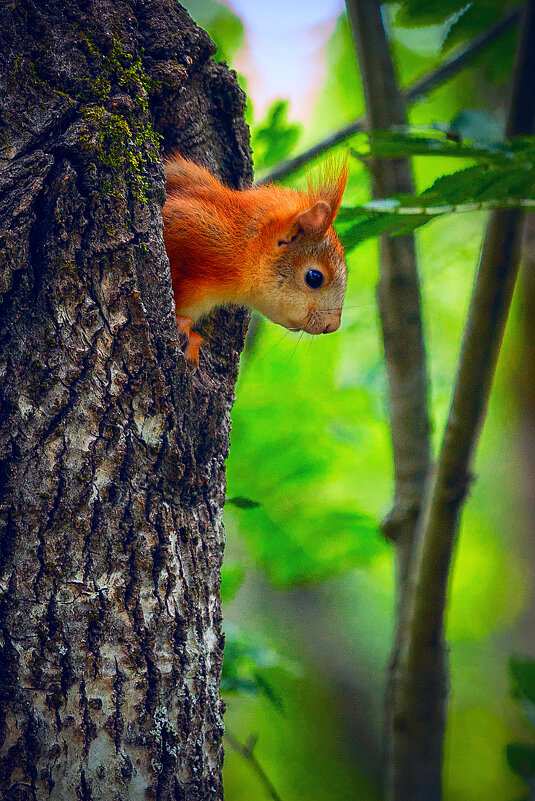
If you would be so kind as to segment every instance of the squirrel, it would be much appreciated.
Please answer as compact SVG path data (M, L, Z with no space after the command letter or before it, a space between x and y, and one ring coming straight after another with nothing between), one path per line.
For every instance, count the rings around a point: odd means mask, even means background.
M313 334L330 333L339 328L347 275L343 248L332 226L341 202L347 179L346 164L335 174L328 175L316 189L309 182L308 193L271 185L259 186L243 190L234 190L224 185L206 169L176 153L164 161L167 185L167 199L163 207L164 239L170 264L178 327L188 338L184 356L191 365L198 366L202 337L191 327L217 305L238 304L260 312L273 321L292 331L303 331Z

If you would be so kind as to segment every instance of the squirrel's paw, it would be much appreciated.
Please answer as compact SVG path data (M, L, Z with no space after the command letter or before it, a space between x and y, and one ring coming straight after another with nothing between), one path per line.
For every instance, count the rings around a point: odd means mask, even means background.
M190 330L194 320L186 316L178 315L176 316L177 322L179 332L185 334L187 338L187 342L184 354L187 361L190 365L196 368L199 364L199 349L203 341L202 337L197 333Z
M184 354L187 361L191 366L198 367L199 363L199 349L204 339L197 333L192 331L190 332L188 342L185 349Z

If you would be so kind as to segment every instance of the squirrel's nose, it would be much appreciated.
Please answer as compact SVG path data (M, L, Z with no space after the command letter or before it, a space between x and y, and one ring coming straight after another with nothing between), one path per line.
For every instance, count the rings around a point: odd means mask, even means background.
M338 319L336 322L332 322L326 325L326 326L323 331L324 334L329 333L336 331L339 327L340 326L340 322Z

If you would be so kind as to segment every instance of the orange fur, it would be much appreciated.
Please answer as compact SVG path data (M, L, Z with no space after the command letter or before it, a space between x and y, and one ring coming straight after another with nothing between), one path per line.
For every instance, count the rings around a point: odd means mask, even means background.
M341 202L347 178L346 165L335 175L326 176L319 187L309 186L309 192L300 192L272 185L238 191L225 186L202 167L176 154L165 162L167 178L167 199L163 209L165 243L170 263L177 315L190 319L193 323L215 306L227 303L239 303L263 310L262 291L269 293L270 309L276 301L274 282L282 250L297 238L298 242L287 248L296 266L306 258L310 262L314 253L311 243L318 241L317 264L324 264L328 280L332 280L332 254L343 261L343 252L332 225ZM318 245L328 239L329 249ZM307 237L297 236L307 229ZM303 294L310 291L303 285Z

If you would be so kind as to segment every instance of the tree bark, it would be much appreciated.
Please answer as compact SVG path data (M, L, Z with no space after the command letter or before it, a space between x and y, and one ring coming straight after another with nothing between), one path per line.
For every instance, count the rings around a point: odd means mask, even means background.
M207 343L197 373L187 368L178 340L161 218L164 184L158 144L200 160L234 187L252 180L243 95L232 72L210 59L215 47L174 0L46 0L4 3L0 12L0 377L0 795L5 801L147 799L201 801L222 798L222 708L219 680L223 644L219 587L224 535L221 523L231 404L248 315L242 310L219 312L206 327Z

